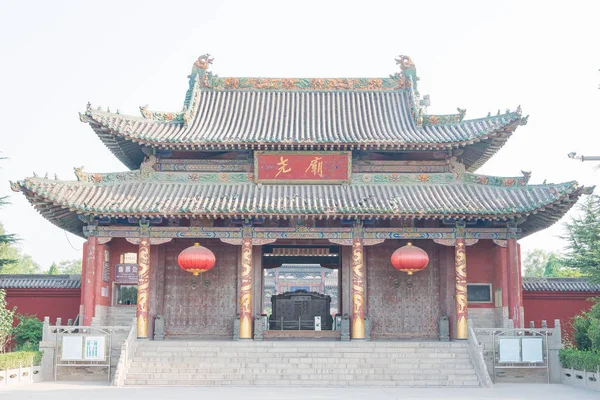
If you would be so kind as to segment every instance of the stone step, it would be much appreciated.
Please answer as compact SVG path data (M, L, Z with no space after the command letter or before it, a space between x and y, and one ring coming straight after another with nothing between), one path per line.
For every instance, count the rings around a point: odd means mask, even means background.
M239 386L263 386L280 387L284 386L293 387L314 387L314 381L306 380L296 380L276 379L272 380L260 379L230 379L226 380L194 379L189 380L179 379L125 379L125 385L130 386ZM480 386L478 382L458 380L454 381L435 379L430 380L410 381L361 380L347 381L342 382L331 380L332 381L325 380L319 381L318 384L323 387L359 387L363 386L384 387L413 387L417 388L434 387L445 387L474 388Z
M462 361L469 360L469 355L461 355L449 354L445 355L434 356L430 355L426 356L406 358L384 357L370 357L367 355L360 357L349 357L342 355L333 355L330 357L294 356L296 357L284 356L275 357L249 356L240 356L206 357L201 360L206 364L219 363L233 363L238 362L255 363L266 363L283 362L295 364L309 363L322 364L345 362L346 363L350 362L359 363L370 362L379 364L400 363L432 363L450 360L458 360ZM203 356L154 356L140 357L134 356L132 361L137 362L156 363L171 362L188 363L197 363Z
M196 347L203 348L207 347L222 348L226 347L233 348L245 348L289 347L302 348L300 347L314 348L318 347L333 348L362 348L360 347L373 348L385 347L392 348L438 348L442 349L455 348L467 348L467 344L465 341L455 342L420 342L366 341L362 342L356 341L349 342L331 341L299 341L293 340L287 341L264 341L260 342L254 341L203 340L193 341L168 340L163 341L140 341L139 343L148 348L152 348L159 347L163 348L172 347L179 347L183 348Z
M255 371L258 373L267 373L293 371L298 371L302 372L311 371L316 371L320 373L324 373L354 370L364 371L368 373L382 373L386 371L404 373L408 371L436 370L443 371L453 371L459 374L468 373L472 373L473 366L467 363L455 365L450 364L444 365L437 364L429 365L410 365L378 367L360 366L349 366L345 364L340 364L333 366L311 366L310 364L306 366L298 366L287 364L267 364L259 366L247 366L243 364L196 365L188 365L184 366L172 365L140 364L132 363L128 372L134 373L149 372L165 372L198 373L207 371L214 372L248 372Z
M261 379L272 380L279 379L320 381L325 380L346 381L361 380L414 381L433 379L469 381L477 381L477 377L465 374L441 373L438 371L429 371L421 373L393 374L388 373L384 374L350 373L345 372L324 374L318 373L301 373L293 372L266 374L242 373L216 373L212 372L200 373L129 373L127 379L166 379L170 380L177 379L187 379L191 380L200 379L216 380L231 379Z

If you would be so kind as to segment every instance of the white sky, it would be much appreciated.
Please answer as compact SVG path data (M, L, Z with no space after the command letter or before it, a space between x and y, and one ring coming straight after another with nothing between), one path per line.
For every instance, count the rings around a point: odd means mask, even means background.
M207 51L216 58L210 69L221 76L318 77L384 77L398 71L393 58L400 54L410 55L418 68L420 94L431 94L429 113L454 113L457 107L467 108L467 118L476 118L521 105L525 114L530 114L529 125L519 128L505 147L477 172L493 175L518 176L521 170L532 170L531 183L574 181L587 185L600 185L600 171L593 168L597 163L573 161L565 155L572 150L587 155L600 155L600 72L600 1L373 1L192 1L5 1L0 2L0 108L2 117L0 150L8 159L0 163L0 195L9 195L12 204L0 210L0 220L8 231L19 235L23 249L47 270L52 261L80 257L83 239L64 233L35 212L23 195L11 192L8 180L24 179L34 171L39 175L57 173L60 179L75 179L73 167L84 165L87 172L110 172L127 170L99 140L89 126L80 122L76 113L85 109L86 102L139 116L138 106L148 104L151 110L180 111L187 87L187 77L196 58ZM561 223L521 241L523 251L538 247L550 250L560 249Z

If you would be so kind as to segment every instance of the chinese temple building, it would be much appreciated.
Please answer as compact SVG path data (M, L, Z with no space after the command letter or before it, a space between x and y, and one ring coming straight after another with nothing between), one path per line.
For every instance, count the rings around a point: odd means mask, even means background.
M156 316L162 316L166 338L230 338L237 334L242 339L252 339L270 301L264 297L300 289L326 297L335 294L333 314L348 315L351 339L438 339L440 319L449 318L451 339L467 339L467 319L482 327L523 327L519 239L547 227L561 218L589 190L573 181L556 184L528 185L529 172L517 177L484 176L475 173L527 120L520 109L466 120L466 109L450 115L428 115L419 92L415 66L407 55L396 59L400 71L386 78L222 78L208 71L213 59L204 54L193 64L182 112L157 112L141 106L139 117L88 107L79 117L129 170L118 173L94 173L75 168L76 181L54 180L36 176L12 183L13 190L22 192L42 216L60 228L86 238L80 316L85 325L102 320L119 308L136 309L138 338L151 338ZM195 277L178 267L178 254L197 243L213 252L215 267ZM395 269L390 260L393 252L409 243L425 251L429 261L423 270L409 274ZM304 280L294 287L272 272L283 266L284 275Z

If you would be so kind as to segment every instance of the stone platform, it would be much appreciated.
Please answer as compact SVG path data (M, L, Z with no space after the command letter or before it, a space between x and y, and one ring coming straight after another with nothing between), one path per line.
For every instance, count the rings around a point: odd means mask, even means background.
M466 342L394 342L390 341L344 342L332 341L324 342L288 341L259 342L249 341L140 341L126 376L124 385L227 386L279 386L343 387L354 386L389 387L480 387L479 382L468 354Z

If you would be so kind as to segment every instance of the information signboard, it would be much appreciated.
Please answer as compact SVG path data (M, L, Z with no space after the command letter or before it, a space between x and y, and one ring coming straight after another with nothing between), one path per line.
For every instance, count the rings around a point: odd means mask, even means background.
M543 337L533 337L529 338L522 338L522 362L540 363L544 362L543 353Z
M504 363L519 362L521 361L520 346L520 338L499 338L499 362Z
M106 356L105 351L105 336L86 336L85 341L85 349L84 356L85 360L94 361L101 361L105 360Z
M62 336L61 353L61 361L79 361L83 360L83 335L73 335L69 336Z

